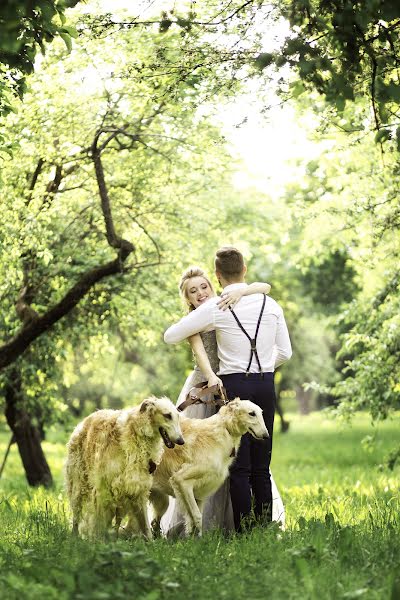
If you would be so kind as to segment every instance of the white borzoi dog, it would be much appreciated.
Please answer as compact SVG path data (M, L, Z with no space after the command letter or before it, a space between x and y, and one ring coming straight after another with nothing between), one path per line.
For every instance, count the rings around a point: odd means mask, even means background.
M154 511L153 530L159 533L161 519L168 507L169 495L175 497L179 507L185 518L186 532L201 535L202 529L202 508L205 500L221 486L228 475L229 467L233 461L239 446L242 435L248 432L256 438L261 440L270 437L263 419L261 408L247 400L241 400L237 398L222 407L218 413L206 419L191 419L181 416L181 427L185 442L185 446L172 450L166 449L154 474L150 498Z
M100 410L91 414L76 427L68 443L68 455L65 472L66 476L66 488L73 515L73 532L85 533L91 537L106 535L117 512L116 525L117 532L120 522L119 513L128 515L136 520L140 531L147 539L152 537L147 508L154 470L161 459L164 444L171 449L177 444L184 444L180 424L178 411L169 399L152 397L145 400L137 407L121 410Z

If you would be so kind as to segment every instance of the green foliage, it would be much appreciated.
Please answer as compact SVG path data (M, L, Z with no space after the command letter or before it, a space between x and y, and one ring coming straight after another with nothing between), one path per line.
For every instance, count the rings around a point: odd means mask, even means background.
M398 336L396 320L399 292L396 282L399 254L398 159L395 153L382 153L374 144L373 134L363 130L362 124L366 117L364 102L357 102L346 108L342 121L325 110L326 106L313 96L317 127L310 132L325 148L318 157L306 165L304 177L288 187L285 196L291 210L293 225L290 235L297 240L293 255L304 287L303 296L310 301L309 310L321 312L328 317L329 328L333 333L330 345L331 354L337 354L336 376L326 381L339 406L338 410L348 413L367 406L374 418L381 418L398 405L396 385L398 355L396 343ZM321 391L323 380L318 375L314 380ZM305 110L304 100L298 100L300 110Z
M22 295L29 308L41 316L63 298L84 273L115 256L105 236L104 213L93 166L92 147L97 132L101 130L102 158L115 229L132 243L136 249L122 274L106 279L89 291L76 309L39 340L19 362L29 409L37 405L48 422L64 416L62 398L70 405L80 405L84 394L91 398L88 406L100 406L113 392L115 405L136 402L149 393L169 393L175 397L183 382L185 366L179 371L171 365L175 352L160 354L156 364L150 355L160 345L161 335L172 317L181 313L176 284L181 270L190 262L202 262L213 241L217 247L222 234L230 227L229 215L221 220L224 205L234 206L228 190L230 159L220 132L198 108L224 82L232 86L230 72L220 73L198 65L204 52L212 52L209 43L199 39L198 46L172 31L164 35L161 49L157 32L134 30L110 37L105 46L102 37L82 37L69 57L64 55L61 44L55 44L31 79L31 88L18 117L7 118L7 136L16 146L13 161L6 161L2 174L4 185L3 227L0 236L0 286L3 303L2 321L3 343L22 329L15 307ZM86 385L73 389L63 381L63 371L72 355L71 346L87 368L94 368L94 359L110 367L117 358L134 353L134 366L125 365L120 373L103 370L101 383L89 393ZM130 379L131 385L116 385L116 376ZM185 70L175 69L176 59L185 59ZM187 359L187 349L181 349L182 366ZM224 204L216 200L225 195Z
M352 300L359 290L357 283L355 282L356 272L348 254L343 250L336 250L326 257L311 257L310 265L306 269L303 278L306 293L311 299L315 308L326 314L337 314L343 304L347 304Z
M336 385L335 392L342 401L341 410L353 411L360 408L368 408L375 419L386 418L388 414L400 407L400 356L399 275L397 269L385 290L373 298L365 298L353 303L343 315L343 327L349 330L342 336L342 347L338 356L344 360L346 366L343 372L349 376Z
M276 5L278 13L290 21L291 33L284 43L280 53L275 58L275 63L279 67L287 63L299 76L302 88L295 82L291 84L295 97L304 90L316 90L339 113L343 113L347 102L363 97L369 100L373 115L373 128L377 130L377 141L381 143L391 138L398 118L399 99L398 62L399 45L400 9L397 0L375 0L363 1L287 0ZM258 66L264 67L263 60L257 59Z
M71 38L77 38L77 32L73 27L66 25L66 19L65 12L66 8L75 6L81 0L36 0L32 2L25 0L4 0L0 7L0 116L4 116L15 109L15 96L22 97L26 90L26 76L33 72L36 54L40 50L43 55L46 50L46 44L51 42L58 37L63 39L69 52L71 51L72 43Z

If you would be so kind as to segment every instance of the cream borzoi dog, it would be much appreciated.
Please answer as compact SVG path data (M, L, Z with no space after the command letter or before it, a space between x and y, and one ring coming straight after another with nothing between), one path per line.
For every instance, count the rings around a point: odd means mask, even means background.
M233 461L239 446L242 435L249 432L257 439L267 439L269 435L263 419L261 408L247 400L241 400L237 398L222 407L218 413L206 419L191 419L181 416L181 426L185 441L184 447L164 451L161 462L155 472L150 497L154 510L153 529L159 532L161 519L168 507L168 495L175 496L180 509L184 514L187 534L195 532L201 535L202 527L202 508L205 500L221 486L228 475L229 466Z
M119 525L118 513L128 514L135 519L142 534L148 538L153 537L148 517L147 506L154 471L162 456L163 444L172 449L175 444L183 444L178 411L168 398L151 398L143 401L138 407L122 410L100 410L91 414L76 427L68 443L68 456L66 466L66 488L73 514L73 532L80 530L91 536L105 535L117 511L117 532Z

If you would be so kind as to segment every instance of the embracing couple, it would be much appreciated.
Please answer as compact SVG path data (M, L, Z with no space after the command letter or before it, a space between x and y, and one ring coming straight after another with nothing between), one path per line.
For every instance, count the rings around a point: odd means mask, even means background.
M215 274L223 290L221 296L217 297L208 276L198 267L189 268L181 277L180 292L189 309L189 313L165 332L164 340L171 345L189 339L196 359L196 367L189 376L178 399L178 405L184 401L190 388L207 379L209 387L217 384L225 387L229 400L238 397L252 401L261 407L270 438L266 442L257 441L249 434L244 435L235 460L230 470L230 478L218 492L209 498L203 512L203 528L219 527L226 530L235 529L240 532L247 519L254 516L257 521L265 523L275 520L282 521L284 517L283 505L270 471L275 406L274 371L281 364L290 358L292 352L290 340L282 309L273 299L267 296L271 286L266 283L245 284L246 268L242 254L234 247L224 247L217 251L215 258ZM189 406L183 414L192 418L206 418L214 412L215 408L203 404ZM181 517L174 503L167 513L163 528L168 531L180 528Z

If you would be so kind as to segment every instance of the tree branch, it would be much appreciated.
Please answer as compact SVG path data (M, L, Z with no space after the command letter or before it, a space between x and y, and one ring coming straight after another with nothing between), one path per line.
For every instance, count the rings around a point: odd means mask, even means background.
M104 171L101 159L101 152L104 148L104 144L100 150L98 146L99 139L103 131L99 130L96 135L91 149L99 191L101 202L101 206L106 228L106 234L107 240L110 246L119 250L123 261L134 250L134 246L129 241L125 240L116 234L111 209L111 205L105 180Z
M213 20L217 17L224 11L222 9L217 13L208 21L199 21L191 19L187 21L192 25L212 27L224 24L241 12L248 6L257 4L258 9L264 4L258 0L247 0L228 15L220 20ZM135 19L130 21L116 21L110 20L106 23L91 23L91 29L118 27L120 29L141 26L151 26L157 24L161 25L166 19L143 20L141 21ZM172 16L167 18L171 20L171 24L179 24L179 18L173 20ZM230 6L231 2L230 1L224 10Z
M37 165L32 175L28 190L29 190L29 192L27 198L25 202L26 207L28 207L32 199L33 195L33 191L35 187L38 178L42 170L43 166L45 162L43 158L39 158L38 161Z
M58 191L60 185L64 176L63 169L62 165L58 164L55 167L55 171L54 178L47 183L46 189L46 193L43 199L40 209L41 211L46 205L48 206L50 205L55 195Z
M101 157L101 153L97 146L102 131L100 129L96 135L91 148L95 171L98 184L102 210L106 226L106 235L109 245L117 250L117 257L111 261L91 269L84 273L75 284L56 305L40 316L35 314L33 319L26 319L22 328L12 339L0 347L0 369L12 364L30 345L34 341L75 308L80 301L96 283L109 276L123 272L124 263L135 249L132 243L118 236L115 230ZM27 293L25 289L20 294L21 306L22 310L26 304L24 300ZM19 315L23 317L21 310Z
M0 369L9 365L17 359L29 346L34 341L41 335L47 331L63 317L69 313L89 291L94 285L106 277L120 273L122 270L122 263L126 260L130 253L126 248L121 248L117 258L103 265L94 268L84 273L78 281L55 306L48 310L45 314L26 324L11 340L0 347Z

